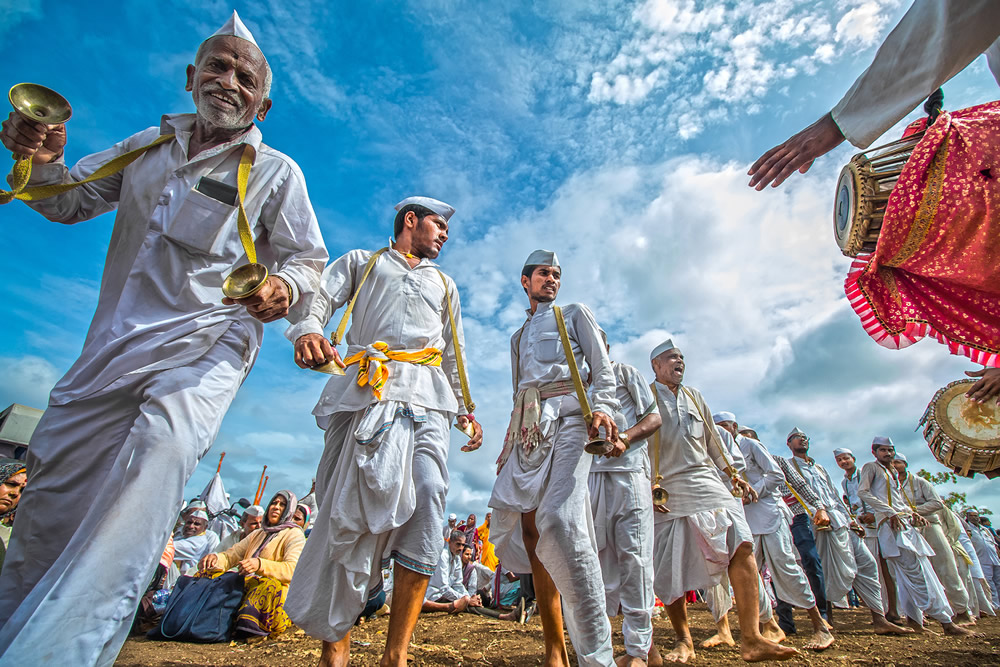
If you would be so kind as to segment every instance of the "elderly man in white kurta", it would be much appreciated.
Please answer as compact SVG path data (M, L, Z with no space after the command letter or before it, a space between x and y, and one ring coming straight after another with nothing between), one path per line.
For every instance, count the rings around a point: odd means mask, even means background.
M735 646L728 618L733 602L730 583L727 572L723 574L719 583L705 591L705 601L716 623L717 633L702 642L701 647L708 648L724 644L730 646ZM735 416L729 412L721 412L712 415L715 428L730 464L742 478L746 480L746 463L742 451L729 431L720 424L727 419L735 422ZM763 636L776 642L784 639L785 635L774 619L771 599L766 590L763 579L758 580L758 607L760 628ZM729 479L724 471L719 470L719 476L725 485L729 485ZM740 508L745 509L745 505Z
M930 558L931 564L937 577L945 591L949 603L954 613L953 621L957 624L974 625L975 621L969 613L969 594L959 573L951 544L945 534L940 516L947 509L927 479L908 473L906 456L896 451L893 463L904 499L913 511L925 519L926 525L916 528L930 546L934 553Z
M859 495L873 510L877 518L880 548L895 581L899 609L907 618L908 625L917 632L924 632L923 621L925 614L941 623L947 634L966 636L973 633L952 623L953 611L929 561L934 552L916 529L927 522L911 509L904 499L899 482L891 465L895 452L890 438L879 436L873 440L872 450L876 460L865 464L860 472Z
M438 563L448 481L447 461L450 426L458 413L458 426L472 425L476 431L464 450L477 449L483 437L461 379L459 360L464 359L461 311L456 284L433 263L448 237L453 207L429 197L410 197L396 205L393 245L376 252L354 249L327 266L308 317L285 333L295 343L296 364L323 369L347 368L347 375L332 375L312 413L325 431L325 447L316 474L317 517L289 590L285 608L292 620L307 633L324 641L321 664L345 665L349 662L350 630L369 599L378 595L382 584L381 567L394 559L393 602L384 660L402 665L429 579ZM347 304L334 339L338 339L353 314L346 336L347 356L342 359L322 333L334 312Z
M29 205L50 220L71 224L117 209L95 314L78 360L52 390L48 407L33 435L27 461L29 484L19 506L13 540L0 579L0 652L72 665L111 665L127 635L139 599L152 576L182 504L183 487L213 441L227 409L257 356L265 322L287 316L296 321L328 258L300 170L291 159L264 144L254 119L263 121L269 109L270 70L252 35L234 14L227 24L201 46L186 75L198 113L164 116L159 124L66 168L61 156L66 131L60 126L48 130L14 117L3 123L2 141L22 154L35 154L30 186L79 182L112 158L162 140L121 172ZM258 257L272 275L256 294L237 303L222 297L223 278L248 258L237 231L237 168L243 154L254 158L244 202Z
M444 611L453 612L464 611L470 606L480 606L480 601L475 588L467 589L464 583L464 568L461 555L466 546L464 531L456 530L450 534L448 542L441 551L438 563L429 581L423 602L422 611Z
M796 559L793 540L785 515L779 502L783 504L781 491L784 487L785 477L781 469L765 446L757 440L741 435L733 413L724 412L717 415L717 424L733 437L745 463L745 477L757 495L757 500L744 505L743 509L754 540L754 554L759 571L766 565L771 575L771 580L778 598L807 612L813 625L814 635L803 647L808 649L822 650L834 644L834 639L820 613L803 568Z
M616 395L621 409L614 415L621 435L630 444L625 453L617 458L593 457L588 484L597 540L598 552L605 589L607 615L612 617L618 615L620 609L623 618L622 631L627 655L644 661L652 645L652 614L654 606L652 554L653 538L653 519L652 498L649 492L650 464L645 438L658 429L661 423L655 400L648 384L636 367L612 359L611 363L616 379Z
M510 339L514 405L489 506L493 509L490 534L500 561L515 572L532 572L538 609L542 619L546 664L567 664L568 655L563 636L563 616L580 665L610 665L613 661L611 636L587 486L592 457L583 451L589 435L582 400L593 406L590 436L597 435L599 427L609 441L617 443L613 455L626 451L612 417L618 409L615 377L598 327L590 310L582 304L569 304L557 311L554 303L561 284L561 268L554 252L539 249L530 254L522 269L521 283L529 300L528 319ZM568 356L563 349L559 312L581 381L589 376L589 399L576 393Z
M830 151L846 139L859 148L866 148L920 104L926 96L957 74L984 52L995 79L1000 82L1000 5L993 0L916 0L880 47L872 63L833 109L813 124L761 156L751 168L751 186L761 189L773 180L775 187L797 170L806 171L814 159Z
M718 441L710 411L699 391L682 384L685 368L684 355L669 339L652 350L650 357L656 380L653 386L663 424L651 441L654 479L670 494L666 508L657 507L654 522L654 591L665 604L678 641L666 660L686 662L696 657L687 619L685 595L687 590L707 589L718 584L727 571L734 590L741 631L741 655L745 660L790 659L798 652L764 638L759 631L758 590L759 577L753 557L753 538L741 508L741 502L721 480L717 471L724 470L732 486L748 498L755 498L756 494L731 466Z
M814 526L814 536L823 566L825 590L828 602L847 608L846 597L852 586L871 613L876 634L904 634L906 629L885 620L877 562L858 533L858 524L852 519L838 490L825 468L808 456L810 442L808 436L795 427L787 438L787 443L794 456L786 460L807 482L826 508L830 519L829 527L822 529Z

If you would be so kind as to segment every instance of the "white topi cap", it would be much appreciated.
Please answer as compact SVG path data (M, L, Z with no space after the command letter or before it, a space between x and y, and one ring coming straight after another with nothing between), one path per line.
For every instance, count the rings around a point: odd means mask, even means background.
M189 520L193 518L198 518L203 519L207 521L208 517L207 513L201 509L197 509L190 513L187 518Z
M450 513L448 519L450 521L457 521L457 515L453 513Z
M408 197L396 204L394 208L397 212L407 205L419 205L431 210L436 214L441 216L447 222L456 211L453 207L439 200L428 197L420 196Z
M800 437L807 441L809 440L809 437L802 431L797 427L793 427L792 431L790 431L786 439L786 442L791 440L794 437Z
M231 17L226 21L227 22L209 38L220 36L234 36L248 41L260 50L260 48L255 39L250 31L240 18L237 12L234 10Z
M670 349L673 349L677 346L673 343L672 339L668 338L668 339L658 345L654 348L650 354L650 361L651 361Z
M549 266L561 268L555 252L541 249L539 249L532 252L525 261L524 267L535 266Z
M846 448L837 448L833 450L834 457L845 454L854 457L853 453L850 449Z
M873 438L872 445L873 447L882 446L887 446L894 447L890 437L883 436L877 436Z
M255 517L264 517L265 511L263 507L259 505L252 505L246 509L244 513L247 515Z
M903 461L904 463L908 463L906 456L902 453L896 452L893 459Z
M714 423L718 424L725 421L736 422L736 418L734 414L730 412L726 411L722 411L717 413L713 414L713 419Z

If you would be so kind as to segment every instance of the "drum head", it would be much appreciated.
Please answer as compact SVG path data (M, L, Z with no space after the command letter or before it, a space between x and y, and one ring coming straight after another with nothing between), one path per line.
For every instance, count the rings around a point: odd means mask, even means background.
M857 185L854 171L849 164L842 169L837 186L834 213L834 230L837 243L842 251L847 248L853 223L856 217L858 200Z
M967 444L971 449L995 449L1000 447L1000 407L993 401L981 404L976 403L968 399L965 394L976 381L971 380L952 383L936 401L934 408L935 418L942 431L949 437L959 442Z

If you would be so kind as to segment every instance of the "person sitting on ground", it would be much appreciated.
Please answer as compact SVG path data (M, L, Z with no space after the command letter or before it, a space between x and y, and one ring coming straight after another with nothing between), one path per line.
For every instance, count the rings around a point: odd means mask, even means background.
M300 502L296 508L292 518L293 522L299 526L304 532L308 530L311 518L311 510L309 506Z
M422 612L444 611L455 613L464 611L470 607L481 606L482 602L478 595L470 595L463 582L463 567L460 555L466 545L464 531L459 529L453 531L447 544L440 554L439 561L429 582L422 607Z
M487 607L493 607L491 591L495 572L475 559L472 547L466 543L461 553L461 560L463 567L463 584L468 592L479 595L483 605Z
M244 539L251 533L261 527L265 512L263 507L256 505L252 505L244 511L239 522L240 529L231 533L222 539L217 549L220 553L226 551L234 546L240 541Z
M196 509L188 515L183 525L180 538L175 538L174 542L175 550L174 564L181 575L185 574L191 569L197 567L199 560L216 549L220 542L218 535L212 531L207 530L209 520L206 512L201 509Z
M24 462L17 459L0 459L0 569L2 569L3 561L12 530L14 515L26 482L26 468Z
M268 505L262 527L254 531L226 552L207 554L198 565L202 573L223 572L233 567L245 577L244 598L238 613L235 631L238 636L277 636L289 628L291 622L283 607L288 588L305 541L302 528L291 520L298 504L295 495L286 489L275 494Z
M486 512L484 523L477 528L477 535L481 543L481 547L479 560L487 567L495 571L499 562L495 552L495 546L489 539L490 527L492 512Z
M478 536L477 519L476 514L470 514L464 525L465 538L466 546L473 548L473 560L480 560L481 550L481 544Z

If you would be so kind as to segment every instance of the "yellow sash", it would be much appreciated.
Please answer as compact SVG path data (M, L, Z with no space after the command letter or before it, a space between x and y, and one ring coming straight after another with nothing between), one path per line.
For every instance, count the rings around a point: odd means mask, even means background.
M430 347L414 352L394 351L389 349L388 344L382 341L377 341L371 345L344 360L346 366L358 364L358 371L357 382L359 386L369 386L378 400L382 400L382 391L389 377L389 369L386 362L391 361L399 361L417 365L434 366L440 366L442 355L440 350Z

